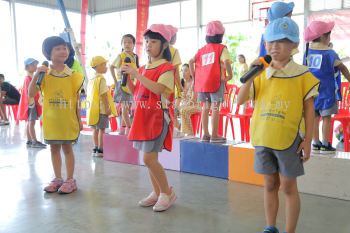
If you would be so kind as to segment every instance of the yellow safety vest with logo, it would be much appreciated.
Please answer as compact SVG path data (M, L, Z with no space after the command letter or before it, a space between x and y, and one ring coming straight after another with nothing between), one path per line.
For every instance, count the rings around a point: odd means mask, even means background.
M131 63L128 63L132 68L138 69L137 67L136 60L136 56L137 55L133 56L125 52L123 52L120 54L121 62L121 66L125 64L127 64L124 61L126 57L129 57L131 59ZM131 93L127 86L123 87L122 86L122 90L127 93L131 94Z
M304 99L307 95L315 86L319 84L319 80L317 79L308 71L292 77L280 77L282 78L273 77L269 79L266 79L266 71L263 71L261 75L254 80L254 109L250 131L252 138L252 144L255 146L261 146L277 150L283 150L287 149L292 145L298 134L299 130L304 131L301 127L303 124L303 107Z
M100 100L101 102L100 93L100 85L101 79L105 78L101 75L97 75L96 77L90 80L89 81L87 91L87 115L86 113L87 119L87 125L95 125L99 122L100 110ZM111 116L117 116L117 113L110 91L107 91L107 93L108 103L111 110Z
M43 131L44 139L50 141L54 140L63 141L73 141L78 138L80 131L79 121L77 113L77 104L79 91L83 83L83 77L80 73L74 72L70 75L65 77L57 77L50 74L45 75L41 87L43 98Z

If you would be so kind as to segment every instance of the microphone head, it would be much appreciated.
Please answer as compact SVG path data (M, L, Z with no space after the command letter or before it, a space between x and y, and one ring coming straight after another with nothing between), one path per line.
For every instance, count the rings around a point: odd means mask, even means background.
M131 59L128 57L127 57L124 59L124 63L131 63Z
M265 55L264 57L260 57L259 59L261 63L262 63L261 68L266 68L268 67L272 60L271 56L269 55Z
M49 65L48 61L45 61L41 64L44 66L48 67Z

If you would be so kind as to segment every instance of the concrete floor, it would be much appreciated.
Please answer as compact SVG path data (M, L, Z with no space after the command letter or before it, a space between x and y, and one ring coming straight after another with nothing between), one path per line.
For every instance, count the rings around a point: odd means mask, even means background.
M78 144L74 146L76 157L76 176L78 189L75 193L67 195L51 194L44 193L42 189L52 177L52 173L49 150L28 149L25 147L24 124L19 126L0 126L0 233L7 233L48 233L62 232L69 233L87 232L92 233L123 232L134 233L219 233L223 232L242 233L260 233L264 227L263 196L263 191L261 187L229 182L225 180L170 171L166 171L170 182L174 187L179 199L169 211L161 213L155 213L149 208L141 208L137 206L138 200L150 191L150 186L146 167L111 162L91 157L91 136L81 136ZM302 208L297 233L314 233L327 232L350 233L350 202L310 195L301 194ZM284 223L283 204L282 202L278 219L278 226L282 231ZM283 194L280 199L283 203Z

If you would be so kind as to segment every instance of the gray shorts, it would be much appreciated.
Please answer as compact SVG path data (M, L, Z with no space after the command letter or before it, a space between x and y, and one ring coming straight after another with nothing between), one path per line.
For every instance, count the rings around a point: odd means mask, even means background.
M289 177L295 177L299 176L304 175L304 171L303 162L301 158L301 154L296 152L302 140L299 136L298 136L290 148L281 151L275 150L268 148L259 146L255 147L255 153L254 168L257 173L264 174L273 174L278 172L284 176Z
M38 120L38 115L37 108L35 105L34 108L28 108L28 121L34 121Z
M327 109L321 110L315 110L315 114L317 117L320 116L330 116L334 114L337 114L338 112L338 105L336 102L332 107Z
M114 97L114 102L118 103L123 102L130 102L130 104L133 100L133 96L130 94L126 92L125 93L121 87L121 81L118 81L116 87L115 86Z
M164 149L163 148L164 141L168 132L168 127L170 122L170 118L168 114L169 113L164 112L164 118L165 120L163 122L163 129L160 136L154 140L148 141L134 141L133 143L133 147L137 150L148 153L151 152L160 152Z
M220 87L218 91L214 93L206 92L199 92L197 98L199 102L223 102L224 92L225 86L224 88L225 84L226 83L222 82L221 83Z
M105 129L109 127L109 119L107 115L103 114L99 114L99 120L97 124L95 125L90 125L91 128L96 129Z

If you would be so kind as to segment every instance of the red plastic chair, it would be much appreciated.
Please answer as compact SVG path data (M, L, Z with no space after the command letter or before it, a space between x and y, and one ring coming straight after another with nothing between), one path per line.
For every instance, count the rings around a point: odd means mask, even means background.
M238 118L240 123L241 139L243 141L249 142L250 140L250 136L249 132L250 126L250 120L252 116L253 110L252 105L252 101L248 101L244 106L244 109L242 114L238 113L240 112L241 105L236 104L236 108L234 112L230 112L225 115L226 119L225 124L225 130L224 135L226 138L228 127L228 123L230 123L233 137L234 135L234 131L233 120L234 118ZM238 94L239 90L239 88L237 88L235 94L235 99Z
M19 121L17 117L18 107L18 105L5 105L6 107L6 113L9 120L11 119L14 120L16 125L20 124L19 123Z
M334 115L331 119L331 125L330 140L332 144L334 125L335 120L340 122L343 129L344 143L344 151L349 153L350 149L350 141L349 143L350 137L350 133L349 135L348 129L350 126L350 97L349 86L349 82L342 82L341 87L342 100L338 102L338 107L339 109L338 114Z

